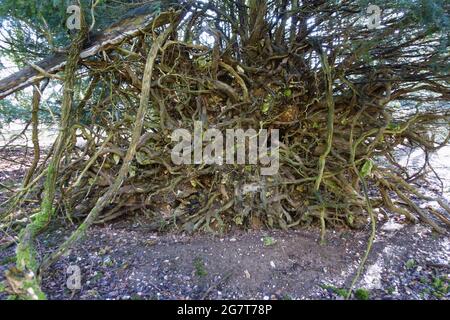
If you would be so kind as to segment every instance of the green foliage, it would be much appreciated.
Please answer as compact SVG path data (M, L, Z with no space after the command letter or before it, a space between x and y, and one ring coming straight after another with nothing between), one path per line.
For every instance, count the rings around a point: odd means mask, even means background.
M0 0L0 25L2 25L3 36L7 38L9 46L1 47L0 53L20 66L24 66L23 61L37 61L51 53L53 48L59 48L69 46L71 39L70 33L66 26L67 19L71 14L66 12L68 7L73 4L77 4L77 1L69 0ZM139 1L133 5L129 3L110 0L101 0L94 9L95 23L94 31L101 30L116 21L123 16L123 13L128 11L140 2L144 1ZM91 12L91 0L80 0L82 10L88 24L92 23Z
M435 276L430 279L425 276L420 278L420 283L426 286L420 294L421 298L424 299L428 298L431 295L438 299L441 299L447 295L450 291L450 283L448 277L444 275L445 276Z
M363 166L360 173L363 178L364 178L370 175L372 171L373 167L373 161L369 159L369 160L366 161Z
M432 292L434 296L440 299L450 292L450 286L449 279L445 276L441 276L443 277L434 277L432 284L433 292Z
M204 262L201 257L198 257L194 259L194 263L195 273L198 277L203 277L207 276L208 273L207 273Z
M321 285L322 289L328 290L334 293L334 294L343 298L347 298L347 297L349 293L348 289L344 288L340 288L330 285ZM369 300L370 298L370 292L366 289L362 288L358 288L354 293L355 298L359 300Z
M361 300L369 300L370 298L370 294L368 290L361 288L359 289L357 289L354 294L356 299Z
M284 91L284 96L288 98L290 98L292 95L292 90L289 88Z
M4 36L10 41L9 47L5 47L0 50L3 56L7 57L17 64L23 66L22 62L26 59L33 61L39 59L50 52L50 47L48 41L50 35L55 45L67 45L69 39L64 37L66 34L64 30L65 12L67 7L62 5L57 6L52 3L55 1L5 0L0 0L0 23L5 32Z
M346 298L348 294L348 290L344 288L338 288L334 286L330 285L322 285L321 287L324 289L329 290L335 294L343 298Z
M65 11L69 5L77 2L72 0L0 0L0 23L2 27L2 36L8 38L9 45L0 47L0 56L7 58L20 67L26 66L24 61L35 62L52 53L52 49L65 47L70 43L71 38L65 24L69 14ZM445 0L356 0L349 3L361 12L355 14L363 18L366 14L366 8L371 4L378 5L382 10L382 19L393 12L409 21L403 25L404 30L399 30L398 40L406 39L417 30L427 31L431 35L439 34L440 48L441 54L432 56L428 62L431 69L441 74L450 72L450 67L445 56L448 52L450 27L450 17L445 5L449 2ZM101 0L95 9L95 31L102 29L119 19L151 9L159 12L162 6L177 1L155 1L149 2L144 0L128 1ZM18 119L26 121L29 117L27 106L17 103L0 101L0 123L8 123ZM360 59L371 65L379 62L373 60L371 50L379 39L369 37L352 43L353 49ZM267 98L261 106L263 114L267 114L274 107L274 98ZM90 0L81 0L87 22L91 24ZM285 98L291 98L292 90L288 88L280 95ZM87 111L86 114L81 114L81 122L85 123L91 119ZM44 121L50 119L50 114L43 109L40 116L45 117ZM392 37L386 37L386 44L392 43ZM148 3L143 8L140 3ZM341 1L334 1L339 6ZM135 11L130 13L134 7Z
M29 121L31 116L29 108L24 108L19 105L12 103L10 100L4 99L0 101L0 128L5 124L11 123L17 120Z
M18 92L16 100L8 99L0 100L0 130L5 125L18 121L28 123L31 119L31 105L32 97L22 92ZM45 101L45 108L42 104L39 113L39 122L42 124L52 124L54 120L59 120L60 107L57 100L49 99Z
M276 244L276 240L272 237L267 236L263 238L264 247L265 246L274 246L272 245Z
M109 257L105 257L102 264L103 267L113 267L115 264L115 262L111 257L107 256Z
M15 256L4 257L0 262L0 265L5 265L5 266L11 263L14 263L15 259Z

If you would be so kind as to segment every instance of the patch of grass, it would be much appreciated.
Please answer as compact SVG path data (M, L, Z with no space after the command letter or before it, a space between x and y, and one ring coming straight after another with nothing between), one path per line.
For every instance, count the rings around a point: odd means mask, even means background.
M2 293L6 291L6 288L4 284L0 282L0 293Z
M432 293L436 298L440 299L444 297L448 292L449 294L449 281L447 277L445 276L441 276L443 277L434 277L432 282L431 285L433 289Z
M370 292L368 290L361 288L359 289L357 289L354 294L357 299L360 300L369 300L370 298Z
M109 248L107 247L103 248L100 248L99 252L98 250L98 254L99 256L103 256L105 255L109 252Z
M273 246L277 241L272 237L267 236L263 238L264 247L265 246Z
M195 274L200 277L204 277L208 274L205 268L205 265L203 259L199 257L198 257L194 259L194 262Z

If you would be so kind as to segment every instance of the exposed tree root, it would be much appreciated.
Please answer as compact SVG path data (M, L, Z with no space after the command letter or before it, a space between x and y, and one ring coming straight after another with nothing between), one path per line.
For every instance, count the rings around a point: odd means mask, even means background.
M377 208L405 217L412 222L422 221L441 234L448 230L450 209L445 200L424 195L413 185L428 171L432 171L428 155L449 143L450 111L441 109L427 110L421 104L449 101L448 74L437 72L435 66L444 68L448 53L443 53L429 42L440 33L430 35L410 21L415 16L390 14L383 29L368 33L349 12L357 9L350 0L348 9L330 2L315 1L306 7L297 2L285 13L260 1L251 1L248 8L229 1L221 5L192 4L181 11L162 13L164 20L89 58L82 61L83 98L76 100L77 110L70 110L77 55L71 55L67 65L60 134L53 148L48 168L33 165L22 188L2 213L2 229L21 216L10 209L29 198L39 198L43 190L41 210L23 231L17 253L19 269L26 273L46 269L94 223L106 223L130 213L143 213L152 220L151 229L174 228L185 231L225 232L236 226L247 228L269 227L286 229L313 224L321 226L321 241L326 239L326 229L338 227L365 228L370 220L370 235L367 250L352 287L361 273L375 236ZM196 123L202 123L203 129L214 128L224 133L228 129L280 129L280 169L273 176L261 176L258 165L172 164L170 153L174 144L169 137L174 129L183 128L193 132ZM55 197L59 204L57 213L63 213L79 225L75 232L39 266L33 250L33 239L52 219ZM399 163L398 151L424 149L426 162L419 171L412 174ZM417 199L437 202L442 210L426 210L417 205ZM33 279L34 297L42 297ZM338 15L339 24L332 18L329 11ZM72 53L80 48L79 42L74 42ZM266 19L276 13L279 19ZM295 21L296 25L288 26L287 21ZM418 47L429 49L424 54ZM317 26L307 25L314 20Z

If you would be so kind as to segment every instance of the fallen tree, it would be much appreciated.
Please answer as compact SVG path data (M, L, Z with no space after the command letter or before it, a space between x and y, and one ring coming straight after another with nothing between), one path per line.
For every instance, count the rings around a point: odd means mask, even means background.
M321 239L326 240L326 228L341 227L361 228L371 223L370 248L376 229L376 208L404 216L412 222L423 221L439 233L447 232L450 207L442 198L422 194L415 184L431 166L428 160L420 171L413 174L400 165L396 152L400 147L413 150L420 147L427 155L448 144L450 111L441 109L427 110L421 104L438 102L449 103L448 47L439 46L445 31L435 24L423 24L414 12L392 6L384 10L383 25L371 31L361 24L361 8L357 1L346 1L341 4L325 1L266 1L252 0L185 4L181 10L172 9L149 18L145 15L138 27L126 19L94 40L87 40L81 50L79 75L89 83L77 105L63 149L62 164L52 184L59 190L57 210L81 225L73 236L41 264L41 270L45 269L93 223L106 223L131 213L141 212L149 217L155 230L171 228L187 231L227 232L234 225L247 228L276 227L285 229L317 223L321 226ZM171 160L171 133L179 127L194 131L195 122L202 122L203 128L228 129L279 129L280 169L274 176L261 176L257 165L174 165ZM67 58L61 54L0 82L0 95L5 96L62 69ZM4 221L14 221L20 218L13 209L27 197L35 197L42 192L42 176L53 174L42 166L30 179L35 178L3 207L8 209L2 215ZM417 199L437 201L442 211L427 211L416 204ZM51 156L59 161L58 142ZM76 143L78 137L86 142L81 146Z

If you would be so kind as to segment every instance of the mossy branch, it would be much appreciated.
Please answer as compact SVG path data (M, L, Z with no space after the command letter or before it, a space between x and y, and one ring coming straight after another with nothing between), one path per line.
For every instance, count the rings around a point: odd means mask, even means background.
M131 140L126 154L118 174L110 188L99 198L94 207L90 212L83 223L77 229L62 245L43 261L40 270L44 271L64 253L68 249L85 234L86 230L94 223L102 211L111 201L117 193L129 173L129 169L132 161L135 157L137 146L140 140L145 116L148 110L151 82L154 65L158 53L162 45L176 26L176 23L172 23L163 33L161 33L153 43L148 55L144 70L139 108L137 113Z
M34 246L34 239L50 222L52 218L54 210L53 205L56 189L56 182L61 158L67 141L70 124L70 119L72 112L72 105L75 82L75 75L82 46L87 34L86 26L82 22L82 28L72 43L69 51L68 62L65 68L65 77L61 110L61 119L59 129L60 131L57 139L54 153L48 167L46 181L44 187L44 197L41 203L41 207L40 211L21 233L19 238L19 242L16 252L16 265L19 270L30 275L24 282L24 287L21 293L23 299L42 299L46 297L41 290L39 285L40 281L38 273L39 262L37 261L36 252Z

